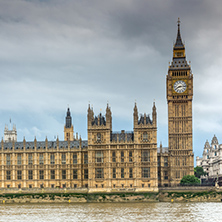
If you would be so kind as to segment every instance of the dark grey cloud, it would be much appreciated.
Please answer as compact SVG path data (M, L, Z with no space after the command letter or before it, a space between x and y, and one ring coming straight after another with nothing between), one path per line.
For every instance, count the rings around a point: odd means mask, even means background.
M106 1L96 0L85 1L59 0L38 1L12 0L6 1L0 0L0 73L1 77L0 86L0 97L1 101L0 116L0 132L3 136L4 125L10 117L18 125L19 140L25 135L30 141L36 135L38 139L44 139L46 135L51 138L58 134L61 140L63 136L64 114L69 103L71 109L76 130L86 138L86 111L89 100L94 106L95 113L105 109L108 100L111 104L115 130L123 129L132 130L132 112L135 99L136 99L141 113L150 113L154 98L158 109L158 142L163 141L163 145L167 146L167 110L165 82L169 61L171 61L173 43L176 39L177 25L177 18L181 17L181 33L186 45L187 59L190 60L194 76L194 149L196 154L200 155L205 139L210 139L215 132L220 139L222 132L221 122L222 100L220 94L222 79L221 73L222 55L222 22L222 3L218 0L213 1L201 0L164 0L157 0L153 1L141 0Z

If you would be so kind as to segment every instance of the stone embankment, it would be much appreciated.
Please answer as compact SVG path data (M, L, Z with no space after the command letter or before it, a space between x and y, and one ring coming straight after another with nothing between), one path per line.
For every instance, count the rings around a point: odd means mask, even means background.
M93 203L104 202L222 202L222 189L217 189L208 187L204 189L199 187L189 187L183 188L179 188L164 188L160 189L158 193L125 193L121 192L117 193L88 193L87 190L70 190L62 189L48 190L44 189L40 190L11 190L7 189L3 190L0 190L0 204L17 203L84 203L88 202Z

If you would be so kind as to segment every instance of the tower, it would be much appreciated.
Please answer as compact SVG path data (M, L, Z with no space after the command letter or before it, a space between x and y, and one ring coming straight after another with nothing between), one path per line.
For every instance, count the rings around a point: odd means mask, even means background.
M185 49L185 45L183 43L180 32L180 21L178 18L178 29L176 41L173 48L173 58L168 70L168 73L166 79L167 91L168 113L168 131L169 153L169 166L170 186L175 186L180 183L181 178L185 175L193 175L194 167L193 159L192 136L192 110L193 88L193 76L190 65L186 61Z
M66 119L64 129L64 140L67 141L73 141L74 139L74 131L72 123L72 119L70 110L68 107L67 112Z
M8 125L5 125L4 136L4 141L7 142L13 142L11 141L17 142L17 133L16 126L14 123L12 128L11 126L11 118L10 120L10 124L9 128Z
M133 116L134 122L134 157L135 162L134 165L134 169L136 172L136 178L135 182L136 182L138 187L142 187L141 192L145 186L148 190L157 191L158 189L158 180L157 173L158 175L157 160L157 113L155 103L153 103L152 112L152 120L150 115L145 113L138 116L138 111L137 104L135 103Z
M91 108L89 104L88 110L88 114L87 118L88 122L88 178L88 182L89 192L92 192L94 189L98 191L100 189L111 189L110 180L110 144L112 128L112 114L111 109L107 103L106 114L104 115L100 112L99 116L94 116L93 108Z

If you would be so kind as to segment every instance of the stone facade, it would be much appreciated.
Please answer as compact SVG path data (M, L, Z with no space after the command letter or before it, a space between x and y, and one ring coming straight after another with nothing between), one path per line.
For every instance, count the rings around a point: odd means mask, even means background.
M158 163L158 186L161 187L166 187L170 186L170 179L169 174L170 176L169 169L169 151L168 147L162 147L162 143L160 146L160 148L158 148L158 157L157 155Z
M88 113L88 141L74 139L73 135L67 138L67 133L64 134L66 141L59 141L59 138L55 141L48 141L38 142L35 138L34 142L26 142L25 138L22 142L1 142L0 169L0 188L54 188L59 187L66 188L88 188L89 192L94 192L105 191L103 192L116 191L158 191L157 166L157 116L155 104L152 109L152 121L149 115L145 114L139 117L136 103L134 109L134 131L129 133L123 131L114 133L112 130L112 116L110 107L107 104L106 117L101 114L94 116L93 110L89 106ZM72 124L67 124L67 118L64 132L72 127ZM70 110L66 111L71 118Z
M214 178L222 177L222 144L219 144L217 137L214 134L214 137L212 138L211 145L207 140L204 146L203 154L202 158L201 158L197 156L196 159L196 165L202 167L207 174L207 177Z
M112 132L112 114L109 106L107 105L105 117L100 112L99 116L94 116L93 110L89 106L88 113L88 145L89 189L92 191L101 191L105 189L108 191L122 190L143 191L158 191L157 172L157 128L156 119L157 117L155 104L153 105L152 114L152 119L146 114L139 116L138 115L137 105L135 103L134 112L134 132L128 132L123 131L119 132Z

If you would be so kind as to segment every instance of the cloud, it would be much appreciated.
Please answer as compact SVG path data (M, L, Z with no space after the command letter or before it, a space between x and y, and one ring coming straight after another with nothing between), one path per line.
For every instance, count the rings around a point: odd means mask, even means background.
M221 2L217 0L213 2L205 0L183 0L149 1L141 0L119 1L115 0L111 1L92 0L84 1L59 0L37 1L14 0L10 1L0 1L0 25L1 29L0 40L0 98L2 102L0 109L0 132L3 136L4 125L11 116L16 122L20 139L26 134L28 139L33 139L32 133L38 135L39 140L44 140L47 133L51 138L57 133L62 140L65 111L69 103L71 109L76 130L86 137L86 112L89 101L93 104L96 114L105 109L108 100L111 105L115 129L132 128L132 116L134 101L137 100L139 112L151 113L152 103L155 98L158 112L158 142L163 141L167 147L167 109L165 80L169 62L172 58L172 47L176 38L177 26L177 17L181 17L181 29L182 37L186 44L187 59L192 61L191 65L194 75L194 128L196 152L202 152L202 140L209 132L210 138L214 130L218 137L222 134L220 113L222 109L221 105L220 88L222 81L221 71L222 45Z

